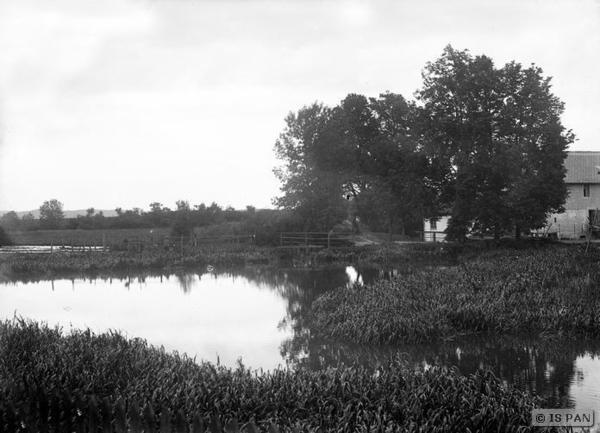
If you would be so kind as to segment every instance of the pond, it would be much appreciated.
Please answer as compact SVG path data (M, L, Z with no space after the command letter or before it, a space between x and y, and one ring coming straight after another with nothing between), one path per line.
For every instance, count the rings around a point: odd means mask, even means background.
M250 268L228 270L212 269L194 273L154 274L116 278L58 278L53 280L6 282L0 284L0 319L12 319L15 315L62 326L64 330L88 328L99 334L110 329L119 330L129 337L142 337L151 344L214 363L234 367L241 361L247 367L257 371L289 366L317 369L332 365L364 365L374 370L390 356L400 356L415 365L454 365L464 374L471 374L481 367L489 367L504 381L548 399L552 407L572 407L594 409L600 406L600 342L580 341L543 341L525 336L477 337L435 344L378 348L318 340L312 337L307 317L313 300L326 291L356 282L368 284L376 279L407 272L422 272L424 268L384 271L347 267L327 270Z

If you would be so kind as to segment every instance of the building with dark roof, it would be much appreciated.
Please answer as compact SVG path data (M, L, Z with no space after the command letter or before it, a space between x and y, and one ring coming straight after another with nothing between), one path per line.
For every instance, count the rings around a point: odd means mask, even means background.
M566 201L564 213L551 215L545 229L546 233L555 235L562 239L577 239L585 237L588 232L590 222L600 227L600 152L593 152L576 151L569 152L565 162L566 174L565 181L569 190L569 196Z

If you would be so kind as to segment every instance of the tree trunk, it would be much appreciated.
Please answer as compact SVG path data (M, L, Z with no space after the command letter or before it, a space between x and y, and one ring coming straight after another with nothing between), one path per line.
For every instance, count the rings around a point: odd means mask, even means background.
M500 226L499 222L496 222L494 226L494 240L496 244L498 244L500 239Z
M352 215L352 222L351 220L352 225L352 229L353 233L358 234L360 232L357 220L357 215L358 214L354 213Z

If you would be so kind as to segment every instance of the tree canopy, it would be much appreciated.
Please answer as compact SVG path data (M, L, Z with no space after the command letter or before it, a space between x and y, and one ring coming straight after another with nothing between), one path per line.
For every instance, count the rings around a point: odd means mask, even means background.
M47 229L55 229L59 227L64 217L63 207L63 203L55 199L44 201L44 203L39 207L40 213L40 227Z
M423 74L423 87L418 93L423 145L430 157L437 159L446 181L440 193L440 205L447 208L451 215L449 235L461 238L471 226L480 230L493 230L496 238L504 231L516 228L518 234L521 229L531 229L543 226L548 214L561 211L567 195L564 164L567 147L574 139L573 134L562 126L560 119L565 105L551 93L550 78L543 78L542 69L533 65L528 68L512 61L499 69L495 67L492 60L485 56L471 56L468 51L457 51L448 45L438 61L427 64Z
M330 227L344 219L346 208L340 174L329 169L328 163L330 158L322 153L322 150L334 145L327 123L332 116L332 110L317 103L304 107L296 113L290 113L285 119L286 127L274 146L278 158L284 160L286 164L284 168L277 168L274 172L282 184L282 189L286 192L283 196L275 199L274 203L279 207L291 210L298 214L305 223L305 228L310 229Z
M561 211L568 192L564 182L566 149L575 137L561 125L560 118L565 106L551 91L550 78L545 78L541 69L533 64L529 69L513 61L498 69L490 58L483 55L472 57L467 50L458 52L448 45L439 59L426 65L423 74L423 86L416 94L416 102L407 102L402 95L387 92L374 99L351 93L332 109L317 102L287 116L285 129L275 144L276 155L284 164L274 170L281 183L282 195L274 200L276 206L296 212L304 221L307 229L329 229L344 219L360 220L378 228L399 229L407 222L448 213L451 217L449 236L461 239L469 229L493 230L496 236L509 229L529 230L543 225L549 213Z
M424 214L435 213L436 190L433 181L435 176L430 163L417 140L415 122L415 108L400 95L387 92L374 99L351 93L332 109L316 103L288 116L286 120L288 125L275 145L276 154L285 164L274 171L282 183L283 195L274 201L279 206L296 212L303 217L309 229L328 230L345 219L352 221L355 227L358 219L375 230L402 230L407 223L420 222Z

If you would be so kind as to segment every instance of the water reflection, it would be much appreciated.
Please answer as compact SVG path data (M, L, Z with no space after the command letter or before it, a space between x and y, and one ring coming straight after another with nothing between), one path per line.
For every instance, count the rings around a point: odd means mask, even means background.
M297 368L320 369L329 365L361 365L374 370L392 357L400 356L414 365L455 365L465 374L474 373L478 368L489 367L504 381L546 399L549 407L577 407L595 409L600 407L600 343L588 341L544 341L526 336L471 338L435 344L388 347L353 346L343 343L317 340L311 331L310 311L313 301L324 292L352 284L370 284L379 278L388 278L416 272L428 272L432 268L410 267L388 270L347 267L323 270L302 268L273 269L255 268L163 272L100 276L84 276L33 281L17 281L0 284L0 318L12 318L14 313L52 324L58 323L66 329L89 327L96 332L118 329L133 337L143 337L153 344L215 362L218 356L221 363L233 367L241 356L243 363L254 369L270 369L283 365Z
M597 409L600 405L600 342L595 341L558 340L548 341L522 336L498 336L472 337L458 341L429 344L379 347L364 345L351 345L340 342L324 341L310 338L310 333L293 339L303 338L303 344L285 342L288 362L298 367L316 370L329 366L347 365L362 366L373 371L393 358L400 358L415 366L455 366L465 375L474 373L481 368L489 368L506 384L512 384L519 388L544 399L546 407L559 408L577 407L584 409ZM294 351L301 346L300 353Z
M55 278L32 277L30 281L13 281L0 283L0 318L12 318L14 314L61 326L65 329L90 327L95 333L117 328L130 336L146 338L153 345L164 345L167 350L176 350L214 362L218 354L222 364L235 366L239 356L249 367L270 369L286 363L289 358L309 355L304 341L310 336L310 326L307 320L312 302L321 294L336 287L362 282L369 283L380 277L386 277L381 270L346 268L320 270L303 268L299 269L247 268L243 269L203 269L196 272L179 271L174 273L156 272L100 275L84 275Z

